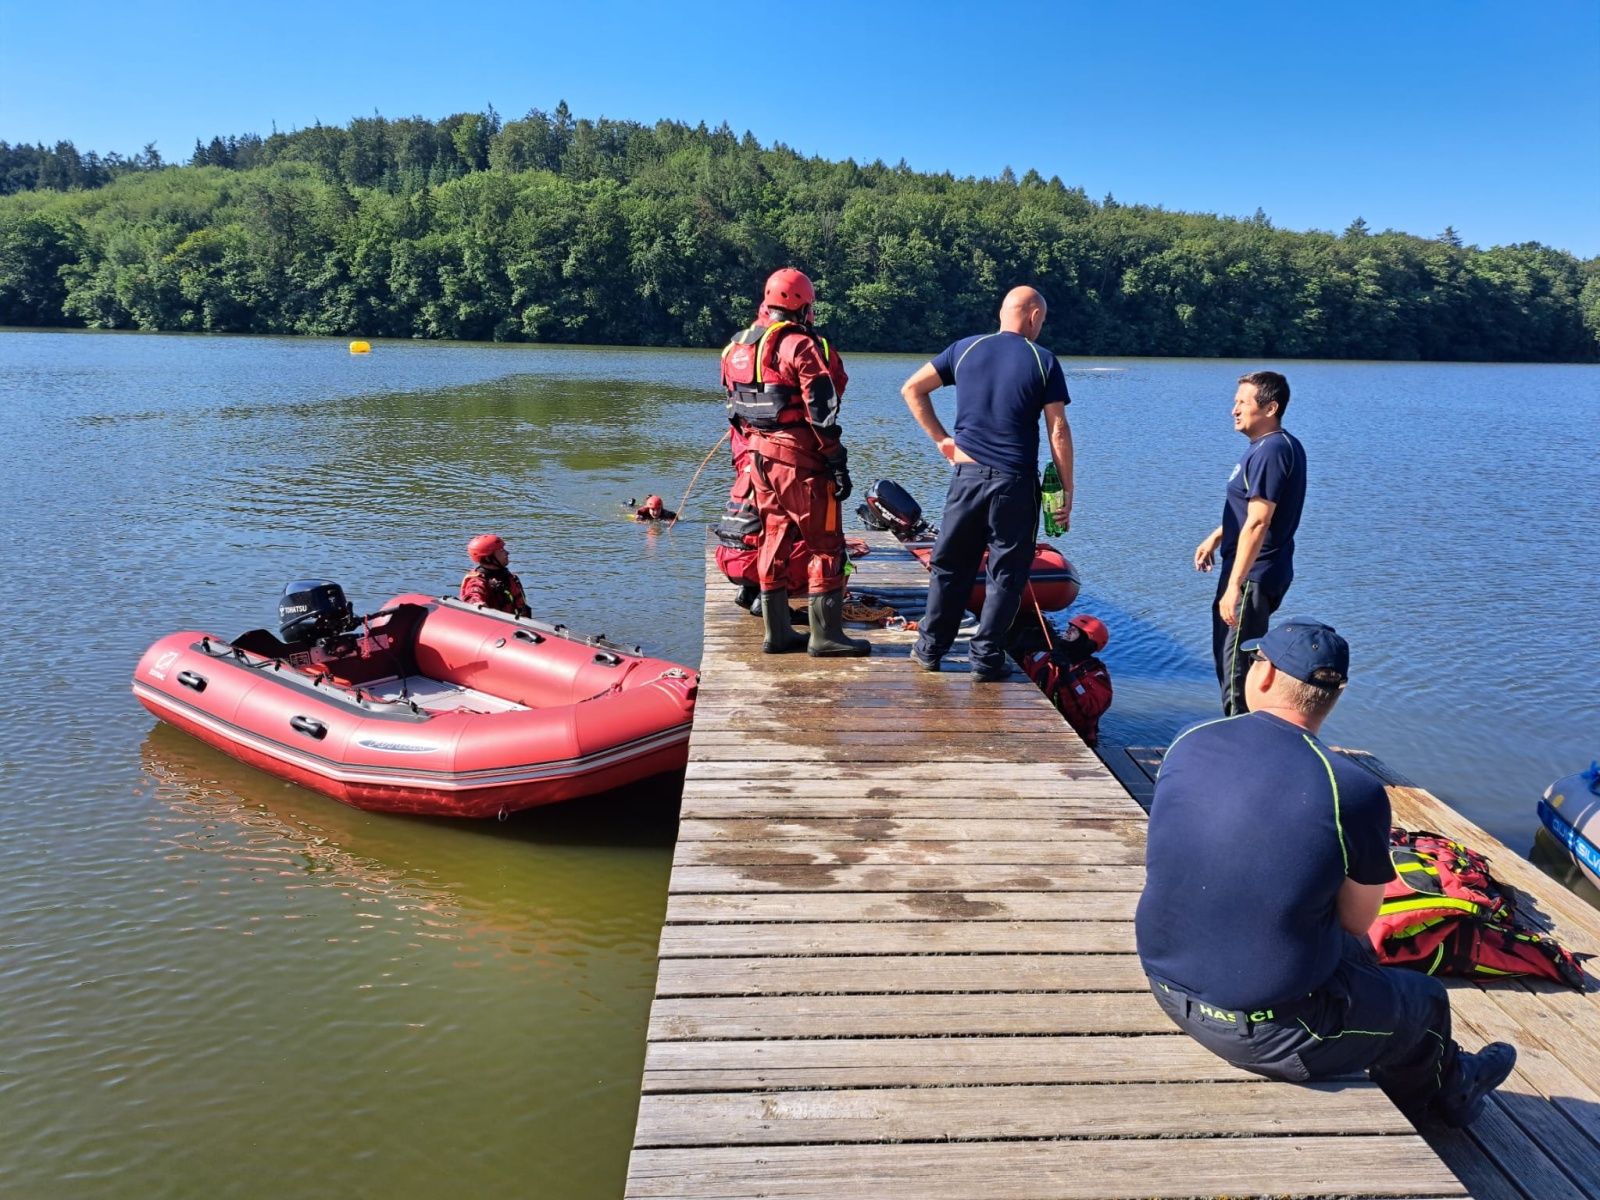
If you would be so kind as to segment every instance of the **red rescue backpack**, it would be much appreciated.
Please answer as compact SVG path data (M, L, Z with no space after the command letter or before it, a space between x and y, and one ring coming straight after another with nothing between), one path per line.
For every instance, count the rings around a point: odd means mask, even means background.
M1023 670L1065 717L1071 726L1092 749L1098 743L1098 719L1112 704L1113 692L1110 677L1103 663L1093 655L1074 667L1063 650L1057 649L1027 654L1022 660Z
M1433 832L1391 829L1391 854L1398 876L1387 885L1378 918L1368 933L1383 965L1486 979L1533 975L1584 989L1584 975L1574 956L1549 937L1527 927L1517 916L1513 892L1491 877L1483 855Z

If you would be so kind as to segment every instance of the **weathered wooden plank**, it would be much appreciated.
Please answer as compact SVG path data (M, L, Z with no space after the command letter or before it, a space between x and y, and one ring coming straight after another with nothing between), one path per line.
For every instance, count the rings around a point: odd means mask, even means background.
M749 740L724 743L713 732L702 745L691 734L691 753L703 761L762 761L793 764L797 772L814 763L916 763L944 754L943 761L997 764L1008 764L1023 755L1053 752L1045 739L1020 735L1015 742L985 734L976 737L954 734L942 736L957 740L955 744L935 752L928 739L908 740L875 747L869 740L854 740L853 735L828 735L853 738L848 741L809 741L798 735L792 740Z
M998 770L993 764L974 764L943 760L873 765L869 763L841 765L819 764L805 766L802 776L807 780L846 780L872 786L904 787L914 782L973 781L1008 786L1030 781L1066 781L1104 777L1104 766L1092 754L1087 758L1068 762L1056 757L1010 763ZM691 781L712 780L743 782L760 780L790 782L803 772L791 765L753 758L746 760L691 760L686 767L686 779Z
M691 1042L652 1042L647 1047L643 1084L645 1092L993 1084L1122 1082L1191 1082L1256 1078L1222 1061L1185 1035L1174 1033L1130 1036L810 1039Z
M1171 1022L1148 993L1088 993L1030 992L1022 993L771 996L658 998L650 1013L650 1040L712 1040L815 1037L909 1037L922 1036L1124 1034L1172 1032Z
M903 735L942 739L948 733L965 733L974 728L972 715L955 708L937 711L894 708L853 709L843 706L807 712L803 717L790 713L781 716L761 711L707 713L702 715L697 705L694 728L696 733L780 735L802 731L808 736L822 740L834 733ZM1059 737L1066 724L1054 710L1017 709L1007 710L1003 720L1007 733Z
M1008 864L1013 865L1115 864L1141 865L1145 856L1142 843L1065 831L1051 842L997 841L980 843L825 841L678 842L674 859L675 865L890 865Z
M1426 1122L1419 1129L1420 1136L1475 1200L1529 1200L1465 1131L1450 1129L1438 1123Z
M1268 1134L1411 1135L1411 1125L1367 1083L1328 1083L1298 1087L1240 1082L1230 1083L1063 1085L709 1094L643 1097L635 1145L643 1147L942 1141L958 1131L963 1139L996 1139L1148 1137L1156 1130L1168 1137L1215 1137Z
M661 958L850 955L1066 953L1114 953L1131 945L1134 933L1128 922L1080 921L977 922L945 920L940 922L861 922L668 925L663 928L658 949Z
M768 893L742 891L734 894L670 894L666 914L666 923L837 921L947 921L955 918L976 923L1007 921L1131 921L1138 903L1138 892L1010 892Z
M1039 801L1094 800L1124 810L1119 815L1132 819L1143 811L1134 804L1119 804L1127 795L1107 778L1092 776L1086 763L1079 778L1030 779L1008 777L1003 769L991 770L990 779L977 779L955 775L946 780L916 779L893 781L876 772L864 779L812 778L809 771L791 770L787 778L741 780L697 778L689 781L684 793L690 797L739 796L833 798L848 797L875 808L880 801L907 800L920 802L933 799Z
M808 994L867 994L1052 991L1067 992L1148 992L1149 984L1134 953L1098 955L1082 954L890 956L718 959L669 959L661 962L657 974L657 996L717 996Z
M1565 1040L1551 1047L1541 1034L1561 1024L1553 1014L1543 1014L1535 996L1524 991L1470 986L1451 987L1451 1005L1456 1024L1482 1041L1504 1040L1518 1047L1518 1063L1512 1078L1498 1091L1509 1114L1559 1164L1588 1191L1600 1187L1600 1096L1560 1059Z
M1547 1044L1558 1048L1563 1059L1583 1078L1600 1080L1600 1017L1595 1014L1594 994L1582 994L1552 981L1538 980L1522 980L1520 986L1537 997L1541 1008L1558 1016L1564 1024L1564 1032L1559 1036L1553 1031Z
M1065 819L1074 816L1127 816L1140 810L1124 793L1110 799L1095 795L1020 799L1013 798L936 796L919 799L869 800L845 796L795 796L784 793L766 795L759 793L705 795L697 791L684 797L680 811L681 819L708 820L776 817L790 819L877 819L990 817L1004 819L1013 817Z
M1095 1200L1115 1196L1169 1197L1218 1196L1461 1196L1465 1190L1416 1136L1387 1136L1235 1138L1160 1140L1051 1141L798 1147L660 1148L634 1151L626 1196L631 1198L814 1197L823 1200L928 1200L932 1197L984 1197L988 1200Z
M949 819L914 817L899 819L877 817L798 819L762 816L713 820L681 819L678 836L680 841L738 842L773 842L829 840L970 842L1067 840L1072 841L1115 841L1125 845L1144 844L1145 820L1079 816L1043 819L1019 815L1008 818Z
M943 893L973 891L1140 891L1144 883L1143 864L1028 864L1024 865L952 864L937 866L884 864L863 866L821 863L811 864L676 865L668 886L672 893L774 892L885 892L930 891Z
M1469 1135L1508 1177L1530 1196L1543 1200L1585 1200L1584 1195L1537 1144L1508 1116L1497 1093L1485 1104L1483 1114L1469 1129Z
M1041 697L1012 689L993 696L985 693L959 692L942 688L903 688L883 689L862 685L842 691L783 693L785 711L810 713L836 711L880 711L935 714L953 712L980 713L1004 720L1011 713L1057 713L1054 708L1041 703ZM716 683L700 692L695 707L696 718L747 714L755 690L748 686L731 691Z

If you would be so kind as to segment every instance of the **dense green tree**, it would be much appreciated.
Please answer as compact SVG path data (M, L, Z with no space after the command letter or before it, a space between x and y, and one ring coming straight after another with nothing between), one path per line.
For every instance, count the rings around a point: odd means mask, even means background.
M564 104L502 124L492 109L442 119L362 117L347 124L198 141L188 167L163 169L152 146L130 159L0 143L0 233L0 321L22 324L711 346L750 318L764 275L785 263L803 266L819 284L819 317L849 349L930 350L965 332L992 326L998 295L1017 282L1039 285L1052 300L1051 342L1062 353L1595 361L1600 355L1600 264L1532 243L1484 250L1465 245L1452 227L1432 239L1372 229L1358 216L1341 234L1278 230L1261 210L1244 220L1099 201L1033 170L986 180L913 172L905 164L820 161L724 127L575 118Z

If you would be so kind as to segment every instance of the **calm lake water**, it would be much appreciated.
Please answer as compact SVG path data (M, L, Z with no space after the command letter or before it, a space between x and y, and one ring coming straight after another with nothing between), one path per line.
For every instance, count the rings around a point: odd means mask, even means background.
M132 663L152 639L181 627L229 635L273 622L281 584L310 574L338 578L362 611L403 590L453 591L470 534L502 533L539 616L644 644L648 652L693 665L699 658L703 525L719 509L728 473L719 454L673 533L631 525L622 502L658 491L673 505L723 427L712 353L378 343L368 358L330 341L0 331L0 404L6 423L0 537L8 584L0 658L7 679L0 770L0 1193L9 1196L617 1196L626 1170L677 803L660 789L478 825L367 815L257 773L154 721L127 692ZM1290 424L1310 452L1311 486L1289 610L1337 624L1353 644L1353 683L1327 731L1331 740L1372 750L1520 850L1533 847L1539 791L1600 755L1595 534L1600 525L1600 368L1292 362ZM1155 745L1216 706L1206 619L1214 581L1191 570L1192 547L1218 520L1223 484L1243 444L1228 419L1235 376L1261 363L1095 359L1068 364L1080 465L1074 531L1060 542L1086 580L1080 608L1108 621L1118 703L1104 725L1111 739ZM858 485L888 475L937 510L946 470L897 397L918 357L853 357L845 423Z

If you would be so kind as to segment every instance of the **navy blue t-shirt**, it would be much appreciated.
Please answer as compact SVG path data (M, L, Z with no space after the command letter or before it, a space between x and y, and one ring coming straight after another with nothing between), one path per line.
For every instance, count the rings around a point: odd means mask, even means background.
M1287 587L1293 578L1294 537L1302 514L1306 488L1306 455L1301 443L1286 431L1278 430L1251 441L1228 480L1222 526L1221 557L1231 564L1251 498L1265 499L1276 505L1261 549L1246 579Z
M1262 712L1192 725L1173 742L1161 767L1151 807L1146 858L1147 878L1136 916L1137 948L1147 973L1215 1006L1248 1010L1270 1007L1311 992L1330 977L1342 957L1344 938L1335 902L1346 877L1365 884L1387 883L1395 875L1389 854L1390 805L1382 785L1362 768L1331 752L1305 730Z
M1062 371L1053 354L1019 334L1002 331L960 339L931 360L944 386L956 385L957 413L952 435L958 447L983 466L1020 475L1034 475L1038 469L1039 445L1039 420L1046 404L1071 402Z

